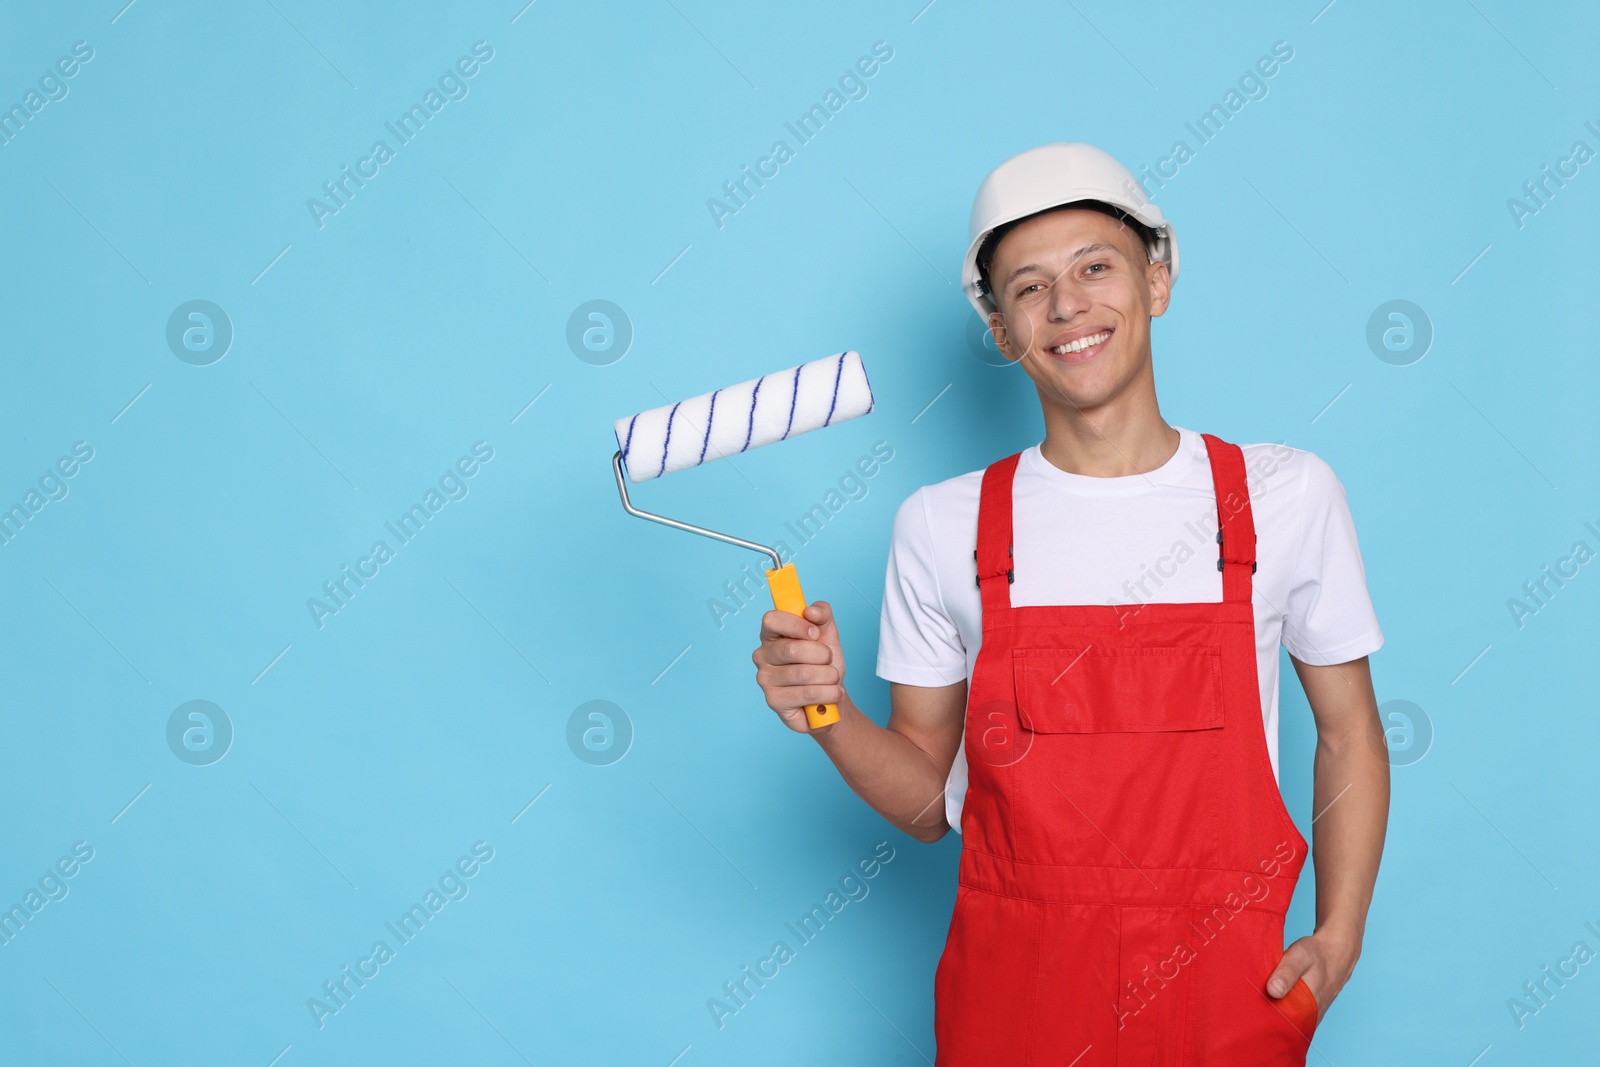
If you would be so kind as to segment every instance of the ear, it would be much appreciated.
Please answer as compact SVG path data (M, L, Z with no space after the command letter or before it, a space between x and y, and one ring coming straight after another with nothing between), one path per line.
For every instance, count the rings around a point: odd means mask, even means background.
M1005 323L1004 316L1000 311L990 313L988 320L988 325L998 351L1009 361L1015 363L1022 354L1013 350L1008 328Z
M1170 271L1164 262L1155 262L1148 265L1146 269L1146 277L1150 295L1150 313L1152 317L1158 317L1164 314L1170 304L1171 288L1171 280Z

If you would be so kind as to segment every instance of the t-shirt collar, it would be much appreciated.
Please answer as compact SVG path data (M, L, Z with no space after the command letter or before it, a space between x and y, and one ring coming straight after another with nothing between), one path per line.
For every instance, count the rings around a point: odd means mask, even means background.
M1122 495L1148 491L1157 485L1186 482L1185 475L1197 464L1206 463L1205 445L1199 433L1180 426L1173 426L1180 433L1180 442L1172 457L1159 467L1147 472L1115 477L1099 477L1062 471L1043 457L1038 444L1022 452L1021 461L1028 473L1044 478L1053 486L1069 492L1084 495Z

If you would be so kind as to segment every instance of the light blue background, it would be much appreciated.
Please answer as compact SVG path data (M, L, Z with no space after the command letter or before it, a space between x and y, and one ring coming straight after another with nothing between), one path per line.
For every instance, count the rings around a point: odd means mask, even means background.
M808 592L838 606L855 699L883 721L887 687L871 676L884 560L893 510L915 487L978 467L1041 436L1036 401L1021 376L977 359L957 279L971 194L994 163L1044 140L1089 140L1135 167L1155 161L1278 40L1295 56L1155 197L1178 230L1183 265L1173 307L1153 332L1167 420L1238 441L1285 441L1326 458L1347 489L1386 646L1372 660L1379 699L1415 701L1436 731L1425 759L1396 769L1389 840L1359 969L1318 1032L1312 1063L1537 1064L1593 1056L1600 964L1589 965L1519 1031L1505 1003L1600 922L1594 791L1598 563L1590 563L1519 630L1506 602L1600 525L1592 307L1600 163L1590 163L1519 229L1505 203L1600 124L1599 24L1582 4L1212 5L720 4L707 0L359 5L99 1L7 9L0 38L0 103L8 107L80 39L95 56L0 153L4 343L0 504L11 505L79 439L95 456L0 554L3 776L0 904L13 904L80 839L96 854L0 954L0 1059L8 1064L745 1063L920 1063L932 1057L932 978L953 901L959 837L924 847L891 830L846 788L814 744L779 727L751 680L759 602L718 629L706 604L752 555L625 517L609 473L613 418L851 347L863 352L878 398L874 414L834 430L638 487L640 505L758 538L777 538L880 439L895 457L797 558ZM496 850L469 886L319 1031L305 1005L478 840ZM480 39L494 59L319 232L305 204ZM705 205L879 40L895 53L854 100L721 230ZM305 604L479 440L495 458L320 630ZM896 858L722 1030L705 1005L882 840ZM232 750L210 767L180 762L164 740L169 714L192 699L214 700L234 723ZM1290 809L1309 833L1313 732L1304 698L1285 660L1282 782ZM225 359L192 367L166 347L168 315L193 298L220 304L237 332ZM1436 331L1425 359L1394 367L1366 347L1367 317L1392 298L1419 303ZM594 367L567 348L567 316L591 298L623 306L636 335L621 361ZM636 737L619 763L591 767L568 750L567 717L595 698L625 708ZM1292 937L1313 923L1309 868L1289 918Z

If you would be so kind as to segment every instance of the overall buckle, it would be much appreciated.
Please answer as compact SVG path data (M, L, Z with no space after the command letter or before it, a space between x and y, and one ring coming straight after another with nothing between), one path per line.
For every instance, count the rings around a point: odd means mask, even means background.
M1014 584L1014 568L1009 568L1004 572L1009 584ZM984 576L978 573L975 577L975 584L980 588ZM1007 553L1009 558L1014 556L1013 545L1008 544L1008 548ZM973 553L975 564L979 555L976 548ZM998 572L993 576L998 578Z
M1223 546L1224 542L1223 532L1219 528L1216 537L1219 548L1219 558L1216 566L1219 572L1223 571L1225 562L1230 562L1243 565L1244 560L1228 560ZM1253 559L1250 562L1252 575L1256 573L1257 567L1257 561ZM1259 536L1254 539L1258 542Z

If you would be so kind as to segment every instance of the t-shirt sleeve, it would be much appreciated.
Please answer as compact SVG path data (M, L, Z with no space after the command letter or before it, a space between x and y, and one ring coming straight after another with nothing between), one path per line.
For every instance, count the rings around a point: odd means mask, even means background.
M926 510L925 490L919 490L902 503L895 517L887 567L876 673L886 681L933 687L952 684L966 678L966 653L958 629L943 604L931 529Z
M1351 661L1379 650L1384 640L1371 603L1354 523L1343 486L1327 463L1315 454L1306 453L1305 482L1301 508L1303 524L1292 584L1284 610L1283 645L1295 658L1309 665L1325 666Z

